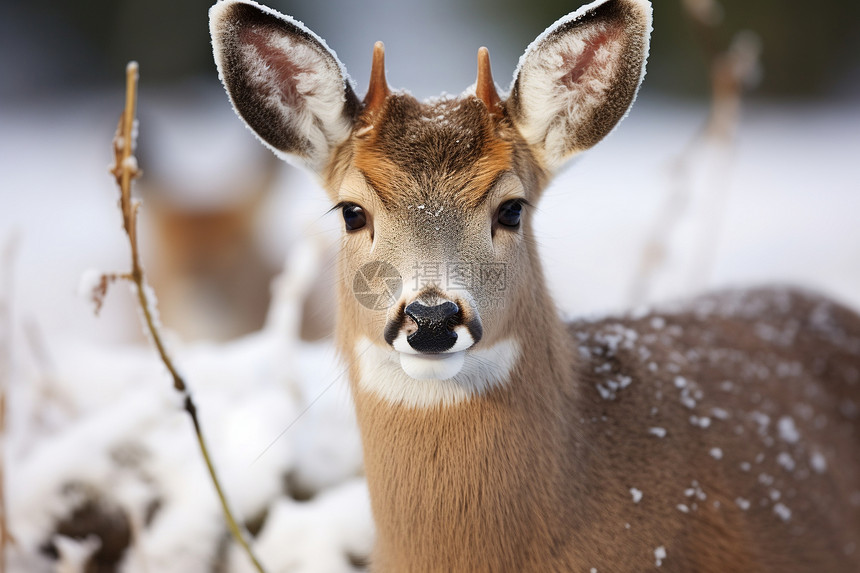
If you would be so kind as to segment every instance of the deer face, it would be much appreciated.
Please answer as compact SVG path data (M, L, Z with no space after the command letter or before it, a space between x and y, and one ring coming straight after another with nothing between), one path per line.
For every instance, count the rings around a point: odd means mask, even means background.
M414 378L444 379L452 377L464 364L465 352L475 347L493 347L507 329L517 285L528 288L527 274L532 265L526 246L528 212L526 205L535 199L538 174L527 157L517 158L515 149L528 156L528 150L509 123L492 117L484 103L473 97L422 105L408 95L391 95L372 119L373 125L357 132L352 141L348 166L338 189L338 203L343 206L345 232L341 257L341 273L354 291L342 293L342 307L355 307L344 317L355 317L349 326L368 340L389 346L400 354L401 366ZM379 282L369 291L384 294L385 305L369 304L355 290L356 282L375 279ZM394 282L400 292L385 290L387 275L400 277ZM526 280L510 280L519 275Z
M375 49L371 84L364 102L359 102L340 63L324 42L297 22L247 0L218 2L211 10L211 30L219 72L237 112L268 147L287 160L296 160L319 175L344 220L340 267L339 334L345 351L405 374L402 381L446 382L467 392L505 378L525 333L519 332L544 288L530 228L530 211L552 173L573 156L600 141L626 113L643 78L651 15L648 0L599 0L558 21L531 45L521 60L508 98L500 98L490 75L486 50L479 51L479 75L476 85L458 98L423 104L403 93L392 93L385 80L381 43ZM487 365L500 367L496 374L487 375Z

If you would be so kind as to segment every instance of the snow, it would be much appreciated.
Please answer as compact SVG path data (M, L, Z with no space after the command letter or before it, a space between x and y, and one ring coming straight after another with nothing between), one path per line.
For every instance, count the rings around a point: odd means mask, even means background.
M74 539L60 535L56 535L53 540L59 555L59 561L56 566L56 573L83 573L90 558L101 547L101 542L99 538L93 535L88 536L81 540Z
M649 434L651 434L659 438L663 438L667 435L667 431L665 428L659 427L653 427L649 429Z
M10 520L30 571L41 571L46 565L33 562L58 521L92 496L109 496L140 529L138 544L126 553L124 571L201 571L215 558L226 529L181 397L153 348L146 346L102 346L78 340L54 346L50 377L14 395L10 447L15 469L9 476ZM279 281L269 323L264 330L225 344L197 343L184 346L167 331L166 340L196 402L202 427L230 503L240 520L268 513L262 536L255 543L274 565L286 559L299 571L353 571L350 558L366 559L372 547L373 529L365 485L361 478L361 451L345 380L330 342L311 344L298 342L296 309L312 286L320 259L308 261L308 249L297 249L288 273ZM59 549L71 572L87 557L87 546L58 539ZM309 541L292 551L268 551L273 539L282 540L304 530ZM291 486L314 496L302 505L284 499L284 479L289 474ZM85 485L80 495L67 496L69 484ZM158 507L150 524L143 525L153 503ZM81 281L91 287L93 272Z
M793 418L785 416L779 419L777 425L780 439L786 442L793 444L798 442L800 438L800 434L795 425Z
M810 459L810 465L814 471L820 474L825 472L827 469L827 462L825 457L821 453L816 451L811 454Z
M721 420L726 420L730 417L728 412L724 408L715 407L711 409L711 413L714 418Z
M104 273L96 269L88 269L83 272L79 281L77 291L78 295L88 300L93 298L93 293L98 289L101 284Z
M746 109L730 178L725 178L726 210L721 233L716 238L715 260L703 282L693 286L690 274L700 231L713 217L693 195L683 222L670 238L666 264L655 279L652 300L666 300L708 288L780 282L816 288L860 308L860 268L854 263L860 255L860 229L843 209L856 213L860 203L854 182L858 177L856 133L860 128L860 112L842 108L820 109L771 106ZM549 282L561 307L571 314L612 312L629 305L630 285L656 213L661 209L671 177L668 166L674 153L679 153L686 142L679 129L661 129L661 116L641 100L616 134L587 154L549 189L538 206L535 227ZM694 110L679 103L675 108L676 119ZM817 144L799 149L791 142L816 140ZM824 192L828 198L815 202L813 195ZM693 135L694 122L685 125ZM617 169L619 159L626 168Z
M776 460L779 465L787 472L791 472L795 469L796 465L794 460L791 455L786 452L780 452L777 456Z
M354 479L330 489L318 497L308 502L297 502L288 498L280 498L270 509L266 524L256 540L255 547L259 557L269 573L292 571L303 571L325 573L350 573L355 570L350 563L350 557L368 558L373 539L373 529L367 525L371 522L370 506L365 482L361 479ZM236 545L231 546L229 571L239 573L252 573L256 570Z
M786 522L790 520L792 513L790 509L781 503L776 503L773 508L774 513L775 513L779 516L781 520Z
M24 565L16 570L39 572L51 570L37 550L80 499L62 493L69 482L84 483L113 499L140 523L155 500L160 507L122 566L124 571L189 571L217 555L226 531L179 397L152 349L142 345L131 289L111 288L100 319L92 317L92 305L76 296L76 285L88 295L100 273L86 268L126 271L129 260L112 178L104 173L117 111L96 93L92 102L65 102L60 112L37 107L0 109L1 242L16 232L21 238L12 305L21 321L16 330L7 448L9 517ZM166 331L167 343L191 386L213 454L234 508L243 519L269 512L254 546L271 571L352 571L348 557L366 558L372 545L373 527L361 474L361 452L348 388L331 341L309 344L297 341L297 302L313 286L314 267L320 263L314 241L337 238L324 221L314 235L306 231L331 205L306 177L286 170L277 176L285 192L268 202L262 235L270 256L282 261L290 248L292 274L274 287L282 296L269 312L270 324L260 332L222 344L183 343ZM860 205L855 154L860 115L856 109L797 107L750 108L740 133L733 174L728 184L724 225L707 279L693 287L688 279L696 229L708 214L693 210L671 239L669 260L661 269L648 302L657 302L705 288L767 282L793 282L819 289L860 307L860 230L855 220ZM560 308L567 315L599 314L629 307L631 282L670 178L664 169L702 122L702 108L641 101L619 132L558 178L537 208L534 227L548 282ZM186 126L199 134L205 157L189 160L205 167L185 172L190 204L208 204L210 183L260 172L256 153L242 151L242 130L219 94L199 99L199 114ZM780 441L792 445L801 439L792 419L751 414L763 435L775 426ZM41 169L45 140L65 152L51 155L52 169ZM808 465L818 473L828 469L824 453L811 452ZM81 548L58 541L71 563ZM154 137L151 118L141 121L142 138ZM227 553L238 571L243 558L231 544ZM669 334L664 319L650 321L660 336ZM741 392L742 384L723 380L724 392ZM142 210L141 237L146 240L148 202ZM287 494L299 491L312 496L301 504ZM665 438L666 428L651 427L647 434ZM734 503L746 511L751 502L739 497ZM179 158L165 172L182 172ZM24 318L37 334L23 335ZM642 501L642 491L630 488L634 502ZM660 547L654 557L662 564L666 548ZM184 114L174 111L170 121L181 122ZM228 149L212 149L216 142L229 142ZM796 141L817 141L801 149ZM43 353L31 340L42 339ZM144 263L152 256L144 244ZM860 506L860 491L851 500Z
M131 173L135 173L139 170L138 163L136 156L132 155L122 160L122 168L129 170Z
M722 459L723 455L723 453L721 449L716 447L710 449L709 453L714 459L718 460Z
M659 546L654 550L655 562L656 566L659 567L662 565L663 560L665 560L667 556L666 550L664 546Z

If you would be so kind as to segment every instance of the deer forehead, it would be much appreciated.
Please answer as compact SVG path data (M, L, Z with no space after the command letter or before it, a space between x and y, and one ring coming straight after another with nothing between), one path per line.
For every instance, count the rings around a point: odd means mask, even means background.
M365 127L357 129L354 139L352 165L360 171L385 208L391 210L430 204L453 211L473 209L482 204L498 186L499 182L515 168L514 133L503 121L492 116L478 99L472 96L423 104L407 94L395 94L388 98L383 109L364 121Z

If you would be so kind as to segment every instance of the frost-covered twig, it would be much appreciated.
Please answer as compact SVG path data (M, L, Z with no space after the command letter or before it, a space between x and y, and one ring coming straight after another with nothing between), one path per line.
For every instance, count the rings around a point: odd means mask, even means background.
M138 66L136 62L130 62L126 70L126 103L113 144L116 162L110 171L115 177L121 193L120 202L124 226L131 248L131 270L129 274L105 275L96 283L102 290L95 292L93 297L97 304L103 296L109 282L118 278L130 280L134 285L146 327L162 361L171 375L174 387L182 395L184 408L191 418L198 443L231 533L244 550L258 572L263 573L264 569L254 554L246 539L246 534L233 516L210 455L200 424L195 403L184 380L167 351L159 328L154 297L146 282L140 259L137 236L137 218L140 202L131 198L131 181L141 175L133 152L136 140L136 125L135 112L137 92Z

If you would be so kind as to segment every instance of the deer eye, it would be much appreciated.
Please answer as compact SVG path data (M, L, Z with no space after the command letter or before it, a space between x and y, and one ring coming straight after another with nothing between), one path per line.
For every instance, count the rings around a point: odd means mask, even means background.
M502 225L506 227L515 228L519 226L521 218L523 204L521 200L516 199L503 202L499 208L497 220Z
M366 225L367 219L365 211L360 206L352 204L347 204L342 207L342 213L346 228L347 231L355 231L361 229Z

